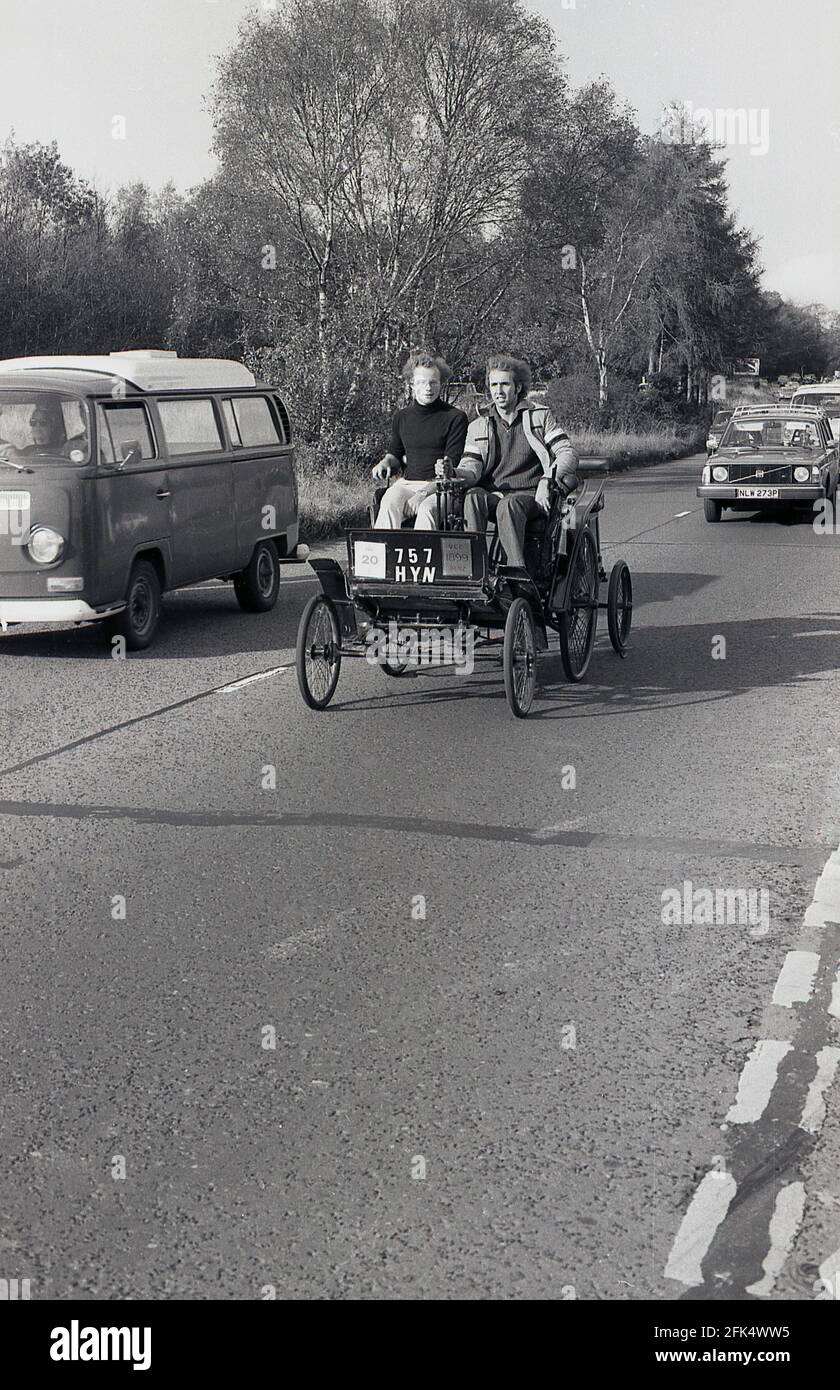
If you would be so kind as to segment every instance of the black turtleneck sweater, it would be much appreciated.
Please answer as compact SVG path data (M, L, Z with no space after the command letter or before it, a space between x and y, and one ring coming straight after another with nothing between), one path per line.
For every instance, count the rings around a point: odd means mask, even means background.
M430 405L420 405L415 401L394 413L388 451L400 459L405 458L406 466L405 479L411 481L432 481L435 476L435 461L447 455L455 465L460 461L465 443L468 424L466 413L438 399Z

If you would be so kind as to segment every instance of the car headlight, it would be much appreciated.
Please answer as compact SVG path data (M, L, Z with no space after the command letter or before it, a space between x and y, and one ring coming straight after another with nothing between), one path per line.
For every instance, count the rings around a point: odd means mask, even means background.
M793 471L793 477L796 482L803 483L809 481L811 474L811 468L804 466L796 466Z
M27 544L27 548L32 559L38 563L47 564L55 562L62 554L65 544L65 538L53 528L40 526L31 531Z
M728 468L722 465L716 465L712 471L712 475L715 482L726 482L728 479Z

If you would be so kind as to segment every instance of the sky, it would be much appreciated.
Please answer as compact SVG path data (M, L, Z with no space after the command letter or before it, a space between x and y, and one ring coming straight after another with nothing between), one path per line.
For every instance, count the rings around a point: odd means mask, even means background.
M727 148L731 203L741 222L760 237L765 286L801 303L818 301L840 311L840 6L835 0L694 0L527 0L553 26L573 86L604 76L636 112L643 132L654 133L666 103L688 104L694 113L708 112ZM13 132L18 142L57 140L63 160L103 191L138 178L157 188L171 178L180 190L194 186L214 170L211 123L202 104L213 78L216 56L232 45L242 16L270 0L0 0L0 142ZM112 138L116 116L124 117L125 139ZM742 112L727 128L726 112Z

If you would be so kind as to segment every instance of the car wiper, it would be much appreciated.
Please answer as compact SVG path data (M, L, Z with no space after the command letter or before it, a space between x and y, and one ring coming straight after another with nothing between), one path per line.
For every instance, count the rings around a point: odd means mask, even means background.
M19 463L8 458L4 458L0 457L0 464L3 464L16 470L23 473L32 473L33 469L26 465Z

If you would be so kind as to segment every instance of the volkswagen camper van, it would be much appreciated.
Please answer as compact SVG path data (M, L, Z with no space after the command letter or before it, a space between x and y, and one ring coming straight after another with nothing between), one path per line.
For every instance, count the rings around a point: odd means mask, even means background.
M100 356L29 357L0 361L0 625L103 622L108 636L121 635L128 649L146 648L155 636L163 592L217 577L231 582L242 610L268 612L277 601L281 562L298 557L298 499L289 415L276 389L258 383L248 369L233 360L180 358L172 351L132 351Z

